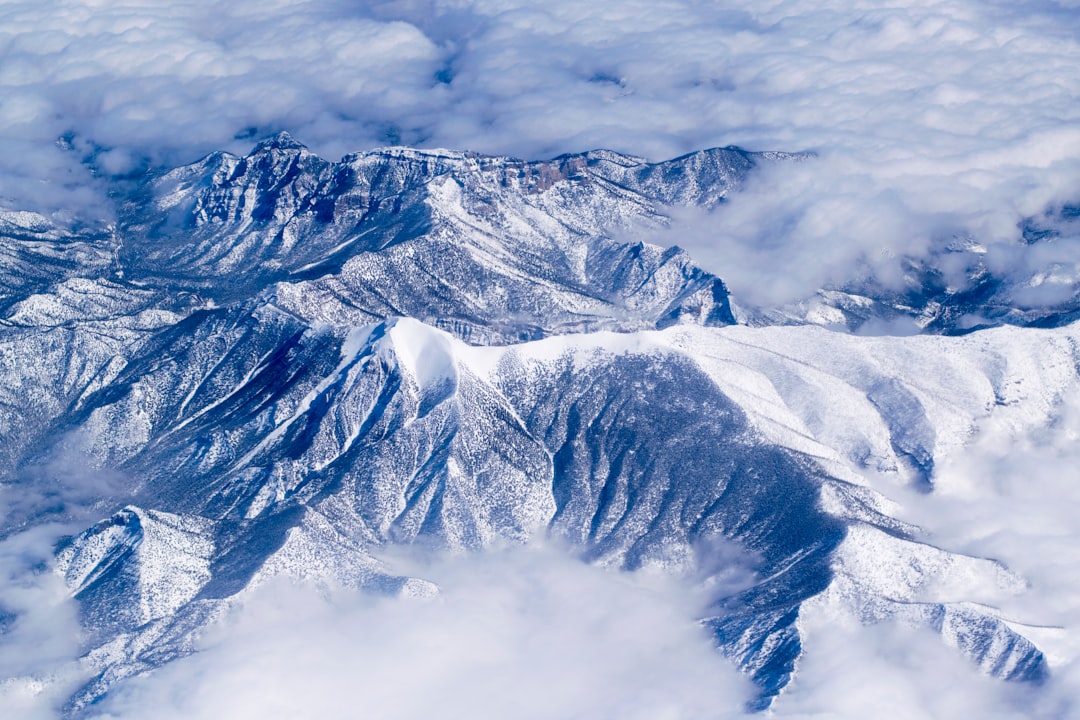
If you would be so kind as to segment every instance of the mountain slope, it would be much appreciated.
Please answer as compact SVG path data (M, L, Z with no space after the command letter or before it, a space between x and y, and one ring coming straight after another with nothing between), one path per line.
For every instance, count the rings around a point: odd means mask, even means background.
M131 477L142 478L135 502L204 518L231 542L210 564L206 588L169 620L225 603L268 572L304 573L305 565L278 560L293 534L315 518L345 539L330 556L365 559L365 547L421 541L476 551L504 538L522 540L539 531L563 538L586 560L628 569L649 565L684 571L702 561L700 548L733 541L755 558L756 583L714 600L716 614L706 619L719 644L761 687L762 708L789 682L803 645L797 622L803 602L826 604L869 622L893 617L935 629L994 675L1037 680L1047 673L1041 653L990 609L933 594L953 574L976 578L1006 594L1024 585L997 563L947 553L918 540L918 530L888 517L889 503L859 478L858 469L872 464L903 483L922 483L921 469L907 459L895 434L913 408L874 399L882 345L898 360L919 340L949 346L934 375L891 376L909 396L948 391L947 402L925 400L924 421L942 441L925 451L936 459L963 446L952 439L991 412L1011 412L1034 422L1053 405L1046 396L1017 393L1015 386L1035 362L1045 376L1038 388L1062 388L1075 381L1072 332L1048 334L1024 348L1005 332L973 342L938 339L862 339L806 328L798 336L771 330L674 328L659 334L572 336L499 349L471 348L436 330L404 318L366 327L339 338L318 329L281 337L283 350L232 352L243 357L273 356L274 383L249 369L240 382L180 409L162 399L183 397L162 380L167 368L198 368L197 361L155 354L154 372L119 383L124 393L101 392L90 401L81 430L92 454ZM823 424L826 431L847 427L846 443L810 429L800 415L813 406L783 398L811 378L825 394L848 394L851 403L830 406L840 422ZM140 593L78 593L88 609L87 619L126 616L110 602ZM132 436L131 424L149 426L149 439L120 457L114 438ZM111 654L102 671L119 678L143 666ZM140 615L123 627L124 637L160 632ZM843 353L809 350L835 340ZM1013 392L1013 405L997 404L996 396ZM191 643L183 636L168 640L179 648Z
M376 593L426 596L438 590L374 555L402 543L472 552L541 535L557 536L585 561L630 571L648 567L693 575L715 591L702 621L717 644L758 686L754 708L767 708L791 681L807 640L800 618L807 608L868 623L892 619L933 630L990 675L1038 682L1049 672L1042 652L993 605L1024 584L999 563L934 548L882 493L892 487L936 493L939 462L964 450L980 421L993 416L1026 428L1049 423L1057 397L1077 384L1077 327L984 330L961 337L857 337L810 326L736 327L725 285L677 250L618 240L619 232L663 227L667 203L716 207L757 164L793 158L720 148L657 164L600 150L537 163L459 153L392 148L324 162L287 136L277 136L243 158L220 154L126 187L117 227L98 234L58 230L20 214L0 229L17 255L0 338L0 481L6 497L3 535L73 515L56 479L72 463L104 480L77 500L102 520L60 544L56 567L81 607L89 681L73 696L67 712L78 716L123 680L195 651L197 635L260 585L279 575ZM56 263L24 259L36 247Z

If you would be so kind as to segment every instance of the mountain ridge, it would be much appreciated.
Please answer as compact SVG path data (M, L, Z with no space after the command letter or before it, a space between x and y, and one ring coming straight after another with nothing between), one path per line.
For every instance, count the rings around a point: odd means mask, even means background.
M664 204L720 205L757 163L796 161L799 157L718 148L655 164L601 150L534 163L439 151L381 150L324 162L288 136L276 136L244 158L219 153L154 178L128 197L113 233L73 239L19 216L43 244L29 249L61 258L11 293L0 343L0 429L3 490L26 498L6 508L3 535L68 514L51 492L58 452L74 452L79 464L114 478L89 498L102 520L60 545L56 566L79 604L88 640L81 663L95 676L72 698L66 714L80 717L123 680L197 650L196 636L265 579L282 575L377 593L426 595L437 589L372 557L372 549L419 542L465 552L548 533L566 542L585 561L630 571L653 566L675 573L713 561L701 549L732 542L755 558L754 583L718 594L702 620L717 646L757 684L756 710L768 708L792 680L805 645L799 613L812 606L870 623L888 619L932 629L990 675L1039 682L1049 673L1042 652L987 604L934 593L937 586L958 572L1007 595L1022 587L1001 564L933 548L866 476L934 493L937 462L963 450L980 419L1005 414L1021 425L1043 423L1059 394L1078 380L1076 324L1053 330L1003 328L957 337L859 337L812 326L737 326L725 285L679 250L614 239L616 228L665 227ZM18 277L28 261L14 255L0 272ZM20 249L28 241L22 230L0 240ZM48 244L72 242L70 257Z

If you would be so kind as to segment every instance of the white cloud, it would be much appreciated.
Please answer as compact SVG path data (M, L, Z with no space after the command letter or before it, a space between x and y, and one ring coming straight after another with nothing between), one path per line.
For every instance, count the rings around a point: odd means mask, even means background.
M752 688L715 650L694 620L704 595L676 578L614 572L587 566L551 549L529 547L454 558L441 557L410 569L438 581L443 594L435 599L388 598L345 592L330 594L283 583L266 585L246 600L225 623L204 635L200 652L118 686L93 717L112 720L147 717L171 718L354 717L359 715L401 720L435 717L472 718L702 718L744 720L757 716L740 709ZM815 609L804 612L800 624L808 643L794 682L779 698L769 716L781 719L858 720L869 717L926 720L978 717L993 720L1066 718L1079 679L1073 668L1060 668L1045 688L1006 683L985 676L933 632L885 623L869 627Z
M86 670L76 661L83 651L83 633L78 616L78 608L62 578L53 571L54 550L63 537L78 533L130 492L123 476L116 472L89 468L85 456L77 450L77 442L70 436L57 439L51 452L35 465L23 469L15 479L0 482L0 606L0 717L18 720L49 720L60 716L62 707L81 682L87 681Z
M929 542L952 551L997 559L1028 582L1028 590L1016 595L1000 595L994 599L999 611L1043 650L1050 664L1050 678L1040 686L1001 682L979 675L971 663L929 631L884 624L868 627L841 621L822 608L813 608L801 618L807 649L794 681L777 706L778 718L843 718L884 717L913 720L976 717L997 720L1052 720L1075 717L1080 710L1080 611L1075 601L1080 592L1080 487L1075 478L1080 458L1080 394L1072 388L1052 411L1049 423L1019 406L1012 412L1002 409L981 424L972 443L946 458L937 468L933 495L901 490L892 479L875 478L879 490L900 500L901 518L922 526ZM970 599L974 587L962 589Z
M810 643L795 680L778 702L776 718L852 720L882 716L895 720L948 720L961 717L977 717L989 720L1050 720L1059 716L1062 694L1040 693L1037 689L1009 684L979 675L969 662L929 630L907 628L888 623L867 627L838 626L821 617L803 621Z
M898 255L922 252L960 232L990 246L987 261L1002 268L1057 266L1067 281L1075 273L1076 237L1028 250L1017 245L1019 219L1080 198L1080 6L1076 2L925 0L890 4L845 0L607 2L422 0L394 2L120 2L11 0L0 5L0 206L108 214L99 175L136 173L148 164L185 162L216 148L245 152L257 136L285 128L327 157L394 142L540 157L603 146L660 159L708 146L738 144L753 149L816 150L818 160L764 171L720 213L682 215L668 238L689 248L743 296L760 303L795 298L865 262L888 281ZM469 703L496 679L518 695L484 695L498 710L526 696L551 716L599 702L682 712L735 705L744 689L683 621L693 613L667 596L548 560L519 576L495 558L447 575L443 602L419 604L342 597L326 603L302 592L259 600L201 654L130 685L111 711L136 716L145 701L182 716L239 716L258 705L266 682L333 712L344 688L373 697L418 686L417 673L444 694L406 692L400 711L440 709L439 702ZM952 549L998 557L1032 581L1032 591L1005 609L1033 622L1056 622L1067 630L1043 643L1060 659L1041 713L1050 718L1080 685L1076 660L1078 567L1075 416L1066 414L1050 435L1012 437L1010 428L985 429L986 443L941 472L940 488L957 487L953 498L908 499L916 518ZM818 634L822 642L804 660L802 679L777 707L781 717L865 717L898 701L910 716L957 717L956 708L982 708L981 717L1010 717L1012 691L988 684L920 634L887 629ZM39 644L40 627L68 628L71 619L47 586L1 584L0 602L28 609L62 608L28 618L6 647L41 649L21 667L3 665L9 675L64 660L67 631ZM21 577L33 556L5 543L0 579ZM1052 277L1029 292L1035 302L1054 300L1063 285ZM653 697L639 680L646 675L664 692ZM535 650L522 664L516 654L523 642ZM607 691L577 685L579 674ZM515 660L493 667L490 656Z
M81 631L77 617L77 610L62 580L48 569L53 545L66 529L55 525L39 527L7 538L0 542L0 716L21 720L47 720L58 716L59 708L77 685L82 673L74 662L79 652L78 644Z
M962 453L939 468L935 496L906 499L911 519L932 531L931 540L949 549L999 559L1029 581L1030 589L1003 607L1008 617L1027 623L1063 628L1062 632L1046 632L1037 637L1054 664L1065 669L1062 673L1080 679L1080 610L1075 599L1080 596L1080 528L1075 520L1080 516L1080 484L1076 480L1076 468L1080 466L1080 394L1073 389L1060 402L1046 426L1025 427L1014 415L983 423L970 451Z
M926 633L890 627L843 629L815 617L808 622L808 653L788 699L788 712L817 711L847 718L876 716L923 718L975 717L1056 719L1076 716L1080 708L1080 609L1075 601L1080 595L1080 487L1075 474L1080 461L1080 395L1075 389L1059 400L1048 422L1004 409L982 423L973 442L938 465L933 494L903 493L889 480L878 489L901 499L902 517L923 527L931 543L952 551L999 560L1029 583L1027 592L995 598L1000 612L1044 651L1050 665L1050 678L1041 688L1002 683L978 676L960 656Z
M377 717L390 720L432 717L473 718L718 718L738 716L750 685L712 647L706 632L695 622L694 596L667 578L610 572L583 564L559 552L532 547L493 552L479 556L442 559L423 567L424 575L438 581L443 593L435 599L376 598L345 592L326 597L308 589L277 583L255 593L228 626L205 640L203 651L129 683L105 707L106 718L144 718L151 707L158 718Z
M585 566L560 551L539 546L494 550L491 554L424 558L399 548L384 559L400 571L439 582L444 594L435 600L395 599L342 591L328 596L312 588L270 583L248 599L225 624L203 635L202 652L120 685L100 710L102 717L315 717L353 717L358 710L385 718L462 717L738 718L750 685L718 654L695 621L709 594L745 584L749 559L722 545L700 549L704 566L681 579L646 573L632 575ZM960 717L1051 720L1070 716L1080 695L1080 572L1079 486L1074 482L1080 434L1080 396L1065 397L1048 425L1039 418L1001 411L982 427L973 444L940 462L934 495L904 494L893 482L882 480L881 490L902 500L906 519L924 526L931 541L953 551L1000 559L1030 582L1030 592L998 599L1007 618L1043 628L1023 628L1046 652L1052 664L1050 681L1039 689L981 677L975 666L931 632L884 624L870 628L811 608L800 621L807 645L795 680L774 706L774 717L855 720L873 716L936 720ZM0 542L0 608L9 616L0 641L0 711L5 717L50 720L77 681L78 627L74 607L57 577L44 570L51 547L64 528L48 527ZM720 587L696 585L719 570L718 559L733 566ZM80 509L81 483L66 503Z

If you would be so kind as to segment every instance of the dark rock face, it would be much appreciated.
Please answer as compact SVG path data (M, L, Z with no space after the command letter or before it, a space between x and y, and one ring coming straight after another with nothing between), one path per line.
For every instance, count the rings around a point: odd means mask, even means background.
M671 201L716 204L753 166L754 156L734 149L708 151L657 165L607 152L590 153L539 163L455 153L393 149L349 156L336 164L320 159L288 137L262 143L245 159L219 154L156 179L140 190L122 212L120 234L135 241L124 243L119 256L126 277L157 286L200 293L222 304L250 297L282 281L301 285L303 295L320 299L321 310L365 321L395 315L413 316L477 342L521 341L559 332L605 329L633 330L679 322L684 315L711 326L734 322L723 283L694 266L684 252L612 240L609 234L636 224L661 222L656 205ZM684 178L678 186L663 181L668 175Z

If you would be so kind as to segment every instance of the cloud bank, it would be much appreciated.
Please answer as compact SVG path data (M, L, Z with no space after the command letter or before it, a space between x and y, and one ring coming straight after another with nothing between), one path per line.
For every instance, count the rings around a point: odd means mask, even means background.
M748 695L749 683L713 649L704 630L694 622L693 596L665 577L628 576L585 565L561 553L533 547L463 558L443 558L425 567L424 575L439 581L443 595L434 599L391 599L344 593L325 595L289 585L272 585L251 597L229 626L205 640L206 649L121 688L100 718L141 718L151 707L158 718L371 717L400 720L434 717L490 719L541 718L677 719L735 717Z
M205 632L199 653L122 684L89 716L117 720L152 716L163 718L355 717L359 714L405 720L437 716L485 718L701 718L749 720L741 709L752 688L716 651L695 619L718 587L701 584L717 567L690 568L683 577L622 573L584 565L559 548L537 544L463 556L418 555L401 548L384 558L399 571L438 582L443 594L435 599L394 598L276 583L255 592L224 623ZM800 619L807 647L794 682L776 702L772 718L858 720L868 717L929 720L977 717L993 720L1057 720L1074 716L1080 694L1080 571L1080 492L1072 478L1080 456L1080 394L1065 396L1049 420L999 412L981 427L974 442L939 466L933 495L908 494L886 479L878 489L902 501L906 519L924 527L929 541L953 551L1000 559L1030 583L1030 591L1001 601L1001 610L1044 649L1052 667L1048 684L1035 688L983 678L972 664L930 631L883 624L871 627L809 607ZM47 570L52 546L60 535L82 527L52 525L8 538L0 544L0 716L22 720L55 720L66 697L83 678L75 660L80 650L76 610L59 578ZM732 562L731 584L746 583L749 559L718 547L702 552L701 560ZM86 514L82 485L100 483L92 477L61 493L70 512ZM50 469L71 473L68 461Z
M247 150L255 137L286 129L327 157L387 144L440 146L537 158L602 146L659 159L710 146L736 144L752 149L814 150L819 161L768 173L706 226L684 229L684 241L749 300L789 300L865 261L887 278L896 255L921 252L958 234L1015 250L1020 220L1080 199L1080 9L1075 2L976 2L972 0L922 0L900 3L792 0L705 2L682 0L581 3L568 0L407 0L379 2L129 2L4 2L0 10L0 130L7 144L0 165L0 205L107 213L98 179L139 172L150 166L189 161L213 149ZM1014 254L1002 252L999 263L1015 262Z
M225 623L204 635L200 652L120 685L91 716L100 720L125 720L153 715L160 718L370 717L405 720L433 717L547 719L666 719L751 720L742 707L752 688L713 648L703 629L694 622L705 595L676 578L613 572L582 564L559 551L533 546L458 558L441 557L423 566L423 576L438 580L443 594L435 599L395 599L345 592L329 593L282 583L265 586L254 594ZM883 624L868 628L809 610L801 622L809 642L795 681L778 700L769 716L782 719L861 720L868 717L925 720L977 717L997 720L1067 718L1077 684L1075 674L1055 678L1050 688L1030 688L988 679L932 632Z
M1048 423L1025 426L1022 420L1006 417L984 422L972 447L940 467L934 496L905 498L904 504L911 520L928 529L930 542L951 550L999 559L1029 582L1028 591L1001 604L1005 617L1037 627L1024 629L1046 654L1052 670L1050 691L1033 701L1032 714L1038 717L1072 717L1080 713L1080 610L1080 528L1075 520L1080 516L1080 485L1076 481L1076 468L1080 466L1080 394L1074 389L1058 400Z
M59 537L74 528L44 524L32 530L9 537L0 542L0 715L18 720L51 720L58 717L60 707L82 678L82 673L76 662L79 652L80 629L76 604L70 597L62 579L50 571L52 547Z

